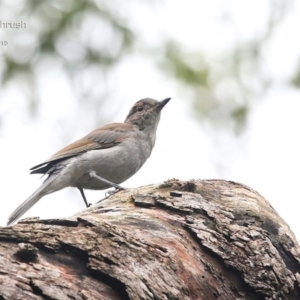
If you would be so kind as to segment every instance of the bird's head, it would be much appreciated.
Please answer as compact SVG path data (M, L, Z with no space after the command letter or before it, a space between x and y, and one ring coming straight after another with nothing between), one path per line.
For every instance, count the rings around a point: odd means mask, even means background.
M146 130L152 130L156 131L156 129L160 119L160 115L161 111L165 105L169 102L171 98L167 98L161 101L153 100L155 99L146 98L141 100L140 100L134 104L126 118L125 123L136 125L141 131Z

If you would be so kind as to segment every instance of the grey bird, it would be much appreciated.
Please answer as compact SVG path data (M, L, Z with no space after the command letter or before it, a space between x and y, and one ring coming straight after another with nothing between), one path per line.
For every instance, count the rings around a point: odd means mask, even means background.
M171 98L167 98L159 102L153 99L145 98L135 103L126 118L124 123L112 123L99 128L93 131L81 139L67 146L42 163L31 168L31 174L44 174L48 176L41 186L24 202L11 214L8 220L7 225L14 223L19 218L44 196L62 189L66 187L74 187L78 188L87 207L88 205L83 189L102 190L111 187L118 189L123 189L119 184L123 182L132 176L139 170L149 157L155 144L157 127L160 119L160 114L163 107L168 103Z

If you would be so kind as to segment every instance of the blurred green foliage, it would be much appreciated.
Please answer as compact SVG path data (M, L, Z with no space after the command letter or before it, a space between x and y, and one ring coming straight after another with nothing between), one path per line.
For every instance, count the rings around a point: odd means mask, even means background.
M19 86L27 93L31 112L36 112L39 104L35 91L40 68L43 63L55 62L61 66L77 93L79 99L99 100L101 98L97 93L91 94L92 87L80 85L84 73L95 72L103 77L117 66L130 54L134 52L136 44L142 43L135 27L127 19L118 7L118 3L110 1L74 0L46 0L42 1L30 0L19 1L18 7L11 4L7 1L0 2L0 15L9 12L18 20L30 20L31 24L30 29L11 37L17 52L4 52L0 64L0 82L3 87L10 82L20 82ZM149 48L146 52L147 58L157 62L160 70L176 81L181 88L184 100L192 103L192 112L198 117L205 118L217 127L227 127L235 133L242 132L247 122L247 116L253 100L260 97L266 90L270 84L270 79L262 70L262 51L274 33L278 24L283 20L289 9L289 1L270 1L270 11L264 32L254 39L241 42L237 41L237 46L220 55L218 62L213 61L200 52L192 52L186 49L176 41L167 39L156 49L152 49L152 45L142 45ZM300 87L300 68L292 81L295 87ZM151 7L154 3L145 1ZM26 44L25 39L31 41ZM89 31L92 25L93 32Z
M252 105L256 99L260 99L270 86L270 74L265 74L264 70L263 53L264 50L275 33L277 28L291 9L291 1L271 1L269 13L265 28L261 31L259 35L249 39L237 41L235 46L220 55L217 62L200 52L192 52L186 49L181 45L173 41L167 41L164 46L165 51L161 61L166 71L180 82L184 84L184 92L188 97L192 104L192 111L200 119L208 119L215 128L228 130L238 134L243 132L247 124L247 118ZM298 77L295 77L294 82L295 86Z
M40 66L51 65L52 62L59 65L67 75L79 95L77 99L87 99L88 87L83 90L77 84L82 74L90 69L97 70L98 74L105 74L121 61L132 48L135 40L134 31L120 15L114 12L114 8L104 4L100 5L93 1L77 0L69 0L65 1L55 0L38 1L34 0L24 0L17 9L8 2L0 2L1 20L8 20L6 12L10 12L13 16L12 20L26 20L27 30L18 30L14 36L9 36L9 30L1 31L8 34L7 38L15 51L4 51L0 65L0 84L4 86L12 82L16 83L21 90L23 86L31 89L24 88L30 103L29 107L31 113L36 113L39 102L34 96L36 92L38 76L41 71ZM87 21L93 26L97 36L90 36L88 30L84 27ZM105 38L106 45L101 45L101 35Z
M300 60L298 66L298 67L296 71L294 76L291 81L291 84L297 88L300 88Z

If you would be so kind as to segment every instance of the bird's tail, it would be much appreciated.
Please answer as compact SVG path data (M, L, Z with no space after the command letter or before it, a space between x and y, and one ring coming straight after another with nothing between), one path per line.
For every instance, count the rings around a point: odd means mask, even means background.
M7 226L11 225L13 223L29 210L32 206L44 196L52 192L53 191L47 191L47 188L51 182L51 177L46 179L39 189L37 190L25 201L12 213L8 219Z

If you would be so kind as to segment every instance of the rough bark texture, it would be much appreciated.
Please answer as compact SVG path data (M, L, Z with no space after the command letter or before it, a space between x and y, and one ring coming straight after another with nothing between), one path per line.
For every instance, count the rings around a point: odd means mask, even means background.
M199 180L184 182L173 179L159 185L154 185L122 191L102 201L90 208L68 219L58 220L48 220L28 219L12 227L0 229L0 299L178 299L182 300L195 299L290 299L300 299L300 249L294 236L287 225L278 215L267 201L251 188L232 182L220 180Z

